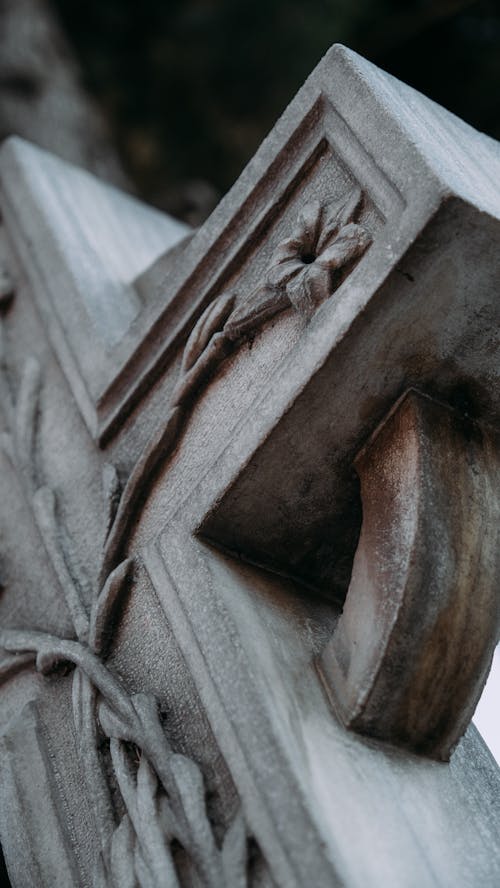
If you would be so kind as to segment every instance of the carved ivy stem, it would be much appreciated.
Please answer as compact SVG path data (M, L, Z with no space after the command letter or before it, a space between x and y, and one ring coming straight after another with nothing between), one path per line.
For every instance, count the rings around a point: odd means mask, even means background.
M75 641L59 638L43 632L18 630L2 630L0 634L0 647L7 651L19 654L32 653L38 670L44 674L50 673L61 663L71 663L84 671L103 695L110 702L117 714L129 722L132 731L140 732L140 722L130 700L120 684L102 662L84 645Z
M107 667L85 644L48 635L43 632L7 630L0 632L0 647L19 656L31 654L40 672L49 673L60 663L73 663L102 695L98 707L99 723L109 740L113 765L135 838L130 838L135 849L135 841L139 842L144 867L151 871L155 888L175 886L177 881L167 878L174 868L166 843L175 838L187 852L207 888L232 888L233 884L244 883L240 878L233 880L237 873L245 873L246 847L246 829L239 815L226 835L222 850L217 848L206 810L203 777L198 765L184 755L174 753L167 740L154 698L146 694L129 695ZM106 799L99 799L99 810L104 812L105 845L122 838L125 826L110 831ZM123 743L132 743L140 750L141 758L136 777L131 773ZM166 797L156 798L156 783L166 792ZM146 877L139 884L149 884Z
M139 499L144 496L144 480L152 478L160 462L165 460L174 451L184 427L191 401L202 382L229 353L234 344L234 337L224 334L224 327L233 310L235 299L234 293L225 293L206 308L198 320L186 344L177 383L171 398L167 417L164 425L148 444L135 466L124 490L104 548L100 580L102 584L120 558L130 523L134 520L135 510Z
M77 639L86 640L89 630L89 618L83 601L92 598L92 591L85 575L71 551L66 532L57 513L56 493L43 483L43 474L38 467L37 434L42 377L40 365L36 358L28 357L25 361L17 393L11 390L7 357L2 326L0 326L0 388L9 431L2 436L1 444L16 474L39 531L49 559L65 599ZM72 699L76 735L85 778L93 804L97 832L105 843L115 828L114 817L107 780L98 748L98 730L95 717L96 690L86 673L76 668L73 676ZM0 663L0 681L32 664L33 654L13 652L12 656L3 657Z
M96 716L98 693L87 674L81 669L76 668L73 674L72 695L73 717L79 756L82 764L82 769L93 807L96 832L101 837L101 847L106 846L116 827L115 816L103 761L99 751L100 739Z
M470 722L488 673L500 627L500 604L497 592L500 573L499 517L500 508L498 436L446 406L412 391L404 396L358 457L355 465L361 480L363 523L344 611L318 665L332 702L347 725L358 731L445 761Z
M119 787L127 809L128 815L138 840L144 860L149 862L151 868L155 886L161 886L167 888L180 888L169 847L165 840L165 832L162 821L158 816L158 803L156 796L158 782L144 755L141 758L135 779L123 743L113 738L110 744L112 762Z
M103 838L95 885L130 881L132 869L140 885L176 886L177 879L167 840L175 837L186 850L207 888L246 885L246 825L238 814L218 850L206 810L202 772L194 762L171 751L159 716L156 701L146 695L129 696L100 658L105 656L115 612L127 587L131 564L129 558L117 566L144 482L153 475L161 459L173 451L182 432L194 396L236 345L255 333L263 322L291 305L307 316L335 289L334 274L360 256L372 238L356 220L364 199L358 189L336 202L314 202L302 209L294 235L277 245L266 279L236 308L236 293L224 293L210 304L198 320L185 346L178 382L172 396L166 424L141 456L119 502L120 484L115 468L104 467L103 483L107 507L106 541L97 595L91 587L67 543L64 526L59 523L55 493L38 477L36 443L40 372L37 361L27 361L16 403L9 396L11 435L4 439L5 450L19 471L50 561L63 591L78 641L54 638L43 633L12 631L0 633L0 646L15 656L0 664L1 679L30 662L32 653L39 671L49 672L61 661L76 665L73 681L73 711L85 776L94 804L97 830ZM127 812L116 829L107 779L98 750L97 714L101 728L109 739L112 762ZM143 755L135 778L130 769L124 743L133 743ZM168 795L162 799L161 818L155 795L156 780ZM119 859L124 856L131 862L127 873ZM87 602L94 601L89 615Z
M49 487L40 487L33 496L33 508L36 521L53 568L64 592L67 605L77 637L81 640L86 640L89 629L89 621L75 577L75 572L70 570L68 566L68 556L65 552L60 538L62 531L56 519L56 502L54 492Z
M6 355L0 347L0 386L6 402L9 431L2 436L0 442L18 478L22 490L31 509L49 559L66 601L76 635L81 641L88 635L88 616L83 601L91 597L92 590L84 572L66 544L64 529L56 517L56 498L52 489L44 484L42 472L38 468L37 438L39 406L42 379L40 366L37 358L29 357L25 361L17 393L15 397L10 392Z
M209 304L198 319L185 345L178 381L173 392L164 426L147 444L127 482L106 542L101 575L101 581L122 556L125 542L137 506L160 463L165 461L174 450L185 426L189 406L201 387L236 347L256 334L265 322L291 307L307 318L311 317L322 302L329 298L341 283L342 273L348 272L373 242L371 234L359 220L364 204L364 195L359 187L354 187L337 200L313 200L303 206L290 235L275 246L265 277L241 302L234 291L224 292Z
M172 752L154 699L146 695L130 696L104 663L116 618L128 593L134 561L128 558L102 577L98 594L92 589L71 548L66 531L57 512L56 497L37 470L37 434L41 374L37 360L27 359L16 398L11 392L4 350L0 349L0 382L5 398L9 431L2 435L0 442L18 477L65 598L78 641L60 639L41 632L11 630L0 632L0 683L34 664L46 674L60 663L72 663L76 668L73 675L72 700L77 742L85 779L93 803L96 831L102 840L94 877L94 888L134 886L176 888L178 883L169 843L174 838L182 845L207 888L220 888L246 884L247 831L240 814L228 830L221 850L217 848L206 809L203 775L194 761ZM201 371L218 359L217 349L205 350L221 312L220 304L207 311L205 329L200 329L182 368L190 381L183 399L189 397L189 389L195 387ZM109 738L112 762L127 811L118 826L101 753L102 731ZM103 476L110 518L117 499L119 483L114 467L108 467ZM136 777L129 766L126 744L132 743L142 754ZM235 300L231 296L226 312ZM88 601L93 602L88 614Z

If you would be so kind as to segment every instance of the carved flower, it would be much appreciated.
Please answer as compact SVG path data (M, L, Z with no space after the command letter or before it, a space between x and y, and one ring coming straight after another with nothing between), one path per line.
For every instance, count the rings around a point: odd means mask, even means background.
M371 243L371 235L355 220L362 204L362 192L357 188L345 198L335 202L321 203L316 200L309 203L303 208L292 236L279 243L274 252L267 278L268 285L276 290L285 290L290 301L296 309L308 315L335 290L335 272L361 255Z

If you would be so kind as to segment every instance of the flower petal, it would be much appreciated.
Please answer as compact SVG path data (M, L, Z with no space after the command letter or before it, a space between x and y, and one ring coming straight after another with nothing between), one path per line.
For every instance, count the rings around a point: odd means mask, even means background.
M318 238L320 234L322 215L322 208L319 200L312 200L303 207L300 211L296 227L294 230L294 238L300 243L301 251L307 253L316 251Z
M289 307L289 301L284 289L279 290L266 285L257 288L251 293L248 299L236 306L225 325L224 333L230 340L235 341L254 331L270 318Z
M302 273L297 275L287 283L286 290L287 295L294 308L298 309L300 312L300 306L302 302L306 297L305 283L305 279L307 275L307 266L302 266Z
M284 287L288 282L305 268L304 263L296 257L291 259L283 260L271 266L268 271L266 279L268 285L272 287Z
M299 258L303 251L302 243L296 237L289 237L279 242L272 253L271 262L271 266L288 260Z
M331 203L324 206L323 211L321 228L316 246L316 251L318 255L333 241L334 241L339 231L340 225L337 217L338 203Z
M314 263L304 268L303 274L296 277L287 284L287 294L294 307L301 313L310 317L318 305L330 295L330 284L331 276L328 269L322 268L318 263Z
M324 213L324 219L317 247L318 254L326 249L337 234L340 228L346 225L354 219L360 207L362 200L362 193L359 187L356 187L339 200L331 202L325 206Z
M316 263L323 267L331 270L341 268L350 261L362 254L371 242L371 237L365 228L355 223L350 223L342 228L333 242L321 254L318 258Z

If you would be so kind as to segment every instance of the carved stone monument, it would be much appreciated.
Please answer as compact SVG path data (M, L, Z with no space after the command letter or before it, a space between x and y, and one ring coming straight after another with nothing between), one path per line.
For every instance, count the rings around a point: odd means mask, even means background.
M238 888L492 886L500 884L500 784L498 768L470 721L489 669L499 630L499 419L500 146L343 47L334 47L318 66L211 218L196 232L17 138L4 143L1 154L1 564L0 629L1 841L13 887Z

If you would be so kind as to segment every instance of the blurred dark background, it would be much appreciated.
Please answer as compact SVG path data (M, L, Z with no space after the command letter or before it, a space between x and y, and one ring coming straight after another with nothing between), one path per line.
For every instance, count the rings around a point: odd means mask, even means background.
M481 130L500 139L500 0L414 0L405 3L398 0L49 0L59 19L69 50L76 57L85 88L101 108L121 162L136 191L148 201L196 223L206 216L219 197L229 188L276 119L328 47L335 42L344 43L451 110Z

